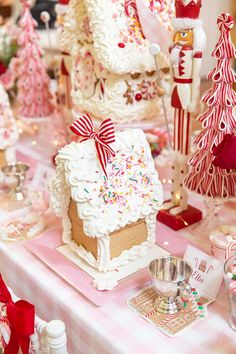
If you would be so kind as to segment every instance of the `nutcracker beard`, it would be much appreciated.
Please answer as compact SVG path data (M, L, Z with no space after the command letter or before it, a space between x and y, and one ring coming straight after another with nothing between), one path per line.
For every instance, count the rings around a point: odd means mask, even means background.
M178 66L180 59L180 52L182 47L180 45L176 45L178 46L175 46L172 50L170 54L170 60L172 65L174 66Z

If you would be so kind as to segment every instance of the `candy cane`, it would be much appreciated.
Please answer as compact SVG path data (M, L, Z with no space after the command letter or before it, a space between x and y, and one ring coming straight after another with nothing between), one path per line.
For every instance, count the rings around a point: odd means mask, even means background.
M236 242L232 242L228 244L226 250L226 259L230 258L230 255L233 247L236 246Z
M149 312L144 316L147 318L148 318L155 314L157 311L158 310L154 309L153 310Z
M172 314L168 316L160 322L157 324L160 326L162 326L169 323L169 322L175 315L176 314Z
M10 341L11 334L10 323L7 317L3 317L1 318L0 319L0 332L1 342L4 349Z
M154 0L151 0L150 3L149 7L151 11L154 11L155 7Z
M154 5L154 6L158 5L156 4L155 3L159 3L160 7L158 10L160 11L158 12L160 12L166 9L166 8L168 4L167 5L166 1L162 0L158 0L156 1L154 0Z
M125 0L124 9L125 9L125 13L129 18L131 14L130 8L131 9L135 10L134 11L134 16L137 21L139 20L138 15L137 8L135 0Z
M213 266L212 265L208 267L206 274L208 274L210 270L213 270Z
M230 37L230 30L233 28L234 24L234 20L232 16L228 14L224 13L218 18L217 22L221 35L220 40L213 53L214 58L219 59L224 58L225 52L227 53L227 57L234 57L235 53L234 45L233 44Z

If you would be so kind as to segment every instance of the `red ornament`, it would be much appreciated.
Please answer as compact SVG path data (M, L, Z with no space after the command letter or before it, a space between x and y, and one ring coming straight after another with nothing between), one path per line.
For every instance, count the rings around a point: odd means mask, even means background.
M4 74L5 73L7 69L3 63L1 61L0 64L0 75Z
M236 149L236 135L226 134L223 140L218 146L213 148L213 153L216 157L213 161L213 165L218 167L222 169L236 169L236 153L235 155Z
M125 44L121 42L119 42L118 45L120 48L124 48L125 46Z
M135 95L135 100L137 101L141 101L142 99L142 95L138 93L138 94Z

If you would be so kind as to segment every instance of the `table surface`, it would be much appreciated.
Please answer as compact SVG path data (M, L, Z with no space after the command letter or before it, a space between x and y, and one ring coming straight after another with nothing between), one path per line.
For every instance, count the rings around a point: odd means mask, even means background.
M32 302L36 307L37 315L46 320L59 319L65 322L68 340L68 350L70 354L155 354L236 354L236 339L235 332L227 325L228 313L227 293L224 285L221 286L216 302L208 306L208 314L205 320L199 322L189 329L179 337L169 338L135 314L125 304L130 294L126 294L102 307L96 307L72 287L58 276L24 247L24 242L16 243L0 242L0 270L7 283L18 296ZM178 244L178 253L184 253L187 243L182 234L186 236L186 232L174 232L163 226L158 225L159 231L167 237L171 251L177 249L174 244Z
M96 353L103 354L132 354L152 354L156 353L167 354L236 354L236 338L235 333L227 324L228 311L226 290L222 284L216 302L208 307L208 315L205 320L199 322L180 336L170 339L135 314L126 306L127 294L114 301L102 307L96 307L48 268L24 247L24 242L16 244L0 242L0 269L8 285L12 287L17 295L35 304L38 315L46 320L59 319L65 322L68 339L68 349L70 354L92 354Z

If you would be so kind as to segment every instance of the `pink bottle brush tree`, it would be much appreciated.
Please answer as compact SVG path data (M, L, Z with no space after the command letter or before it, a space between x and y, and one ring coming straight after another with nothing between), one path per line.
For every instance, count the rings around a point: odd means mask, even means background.
M213 82L212 88L207 91L203 96L202 100L207 104L207 110L197 120L201 122L203 130L196 137L195 142L197 145L197 150L192 156L189 161L191 168L190 172L185 179L185 186L190 190L205 196L215 198L227 198L236 196L236 170L221 168L214 164L215 155L214 153L219 145L224 139L226 135L235 135L236 131L236 119L233 110L236 104L236 94L232 87L236 79L236 74L231 65L231 59L235 57L236 51L230 36L230 31L234 25L233 17L223 12L218 18L217 22L220 33L220 38L211 56L217 60L217 66L210 72L208 76Z
M38 25L31 15L29 6L27 1L22 1L23 5L23 12L19 22L19 30L18 43L20 47L17 54L19 59L18 80L17 84L18 90L17 101L19 105L19 115L23 117L29 118L48 117L53 111L52 96L49 90L49 83L50 81L46 70L46 66L42 58L42 51L38 43L39 35L36 30L37 25Z

